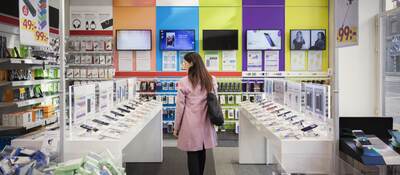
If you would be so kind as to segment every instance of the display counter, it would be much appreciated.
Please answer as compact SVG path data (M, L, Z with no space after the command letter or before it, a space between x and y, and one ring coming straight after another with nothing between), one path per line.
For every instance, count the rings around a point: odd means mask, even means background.
M162 140L162 104L157 101L140 102L138 101L129 101L116 106L106 111L115 111L110 113L106 112L98 113L87 118L83 121L79 122L73 126L71 130L66 132L66 136L64 148L64 158L66 161L76 159L84 156L91 152L102 153L100 152L109 151L117 162L148 162L162 162L163 158L162 149L163 145ZM12 146L24 147L37 150L41 149L45 135L47 134L41 133L20 137L12 141ZM124 116L118 116L123 113ZM121 112L114 112L121 110Z
M288 173L326 174L332 173L333 148L333 136L327 124L323 122L313 120L304 116L300 113L290 112L281 105L270 102L262 103L242 103L240 110L240 119L239 148L239 164L278 164ZM316 128L308 127L317 124Z

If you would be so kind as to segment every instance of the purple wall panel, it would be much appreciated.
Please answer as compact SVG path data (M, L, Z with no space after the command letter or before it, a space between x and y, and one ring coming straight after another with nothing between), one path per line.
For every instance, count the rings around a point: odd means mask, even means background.
M285 29L285 12L284 6L273 6L269 7L265 6L259 7L253 6L255 7L243 7L243 38L244 36L243 43L243 56L242 54L243 60L242 62L243 66L243 71L247 71L247 59L246 40L247 42L246 30L251 29L278 29L282 31L282 48L280 51L279 57L280 71L284 71L285 63L284 53L285 47L285 35L284 37ZM263 60L263 71L264 69L264 58ZM257 1L255 0L246 0L249 1ZM276 1L278 0L273 0Z
M245 5L284 5L285 0L242 0L242 4Z

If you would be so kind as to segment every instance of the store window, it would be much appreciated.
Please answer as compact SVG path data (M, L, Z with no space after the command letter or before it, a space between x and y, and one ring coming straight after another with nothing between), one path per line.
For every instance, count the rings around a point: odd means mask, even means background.
M382 57L382 69L381 67L382 73L382 103L383 115L388 116L398 116L400 113L400 49L400 11L393 11L382 16L382 27L383 31L382 44L385 46L382 48L385 48Z

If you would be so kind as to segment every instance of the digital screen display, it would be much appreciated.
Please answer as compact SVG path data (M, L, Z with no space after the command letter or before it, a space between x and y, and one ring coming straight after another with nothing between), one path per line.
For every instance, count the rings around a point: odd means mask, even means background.
M291 46L291 50L309 50L310 48L310 30L291 30L290 32L291 36L290 38Z
M281 48L281 39L282 35L280 30L247 30L247 50L280 50Z
M237 50L238 48L238 30L203 30L203 50Z
M117 33L117 50L123 51L140 50L151 50L151 30L118 30Z
M195 48L195 31L193 30L160 30L160 46L161 50L173 50L171 51L178 50L194 50Z
M326 48L326 31L324 30L311 30L311 43L310 50L325 50Z

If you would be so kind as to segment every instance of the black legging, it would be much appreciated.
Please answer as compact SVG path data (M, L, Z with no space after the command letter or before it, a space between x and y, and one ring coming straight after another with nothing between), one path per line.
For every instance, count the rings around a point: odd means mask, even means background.
M203 150L197 151L191 151L187 152L188 164L189 175L203 175L205 166L206 156L206 151L203 147Z

